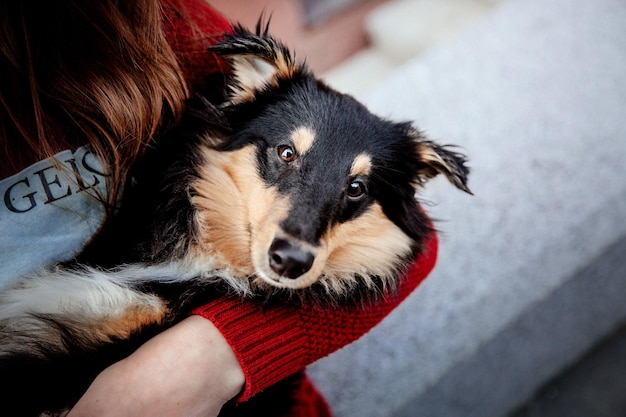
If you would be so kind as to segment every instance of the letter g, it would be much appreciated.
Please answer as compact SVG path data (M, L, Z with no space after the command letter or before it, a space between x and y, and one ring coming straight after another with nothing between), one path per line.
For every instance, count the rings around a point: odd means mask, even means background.
M34 197L36 191L21 196L22 199L28 199L29 203L28 207L22 208L17 208L13 202L17 200L11 194L13 190L16 186L20 184L24 184L28 189L30 186L28 178L24 178L24 179L13 184L6 189L4 196L4 202L7 208L11 211L15 213L24 213L32 209L36 206L36 201Z

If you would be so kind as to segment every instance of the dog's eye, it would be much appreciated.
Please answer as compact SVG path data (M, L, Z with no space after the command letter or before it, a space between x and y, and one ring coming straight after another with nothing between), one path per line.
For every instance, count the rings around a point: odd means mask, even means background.
M348 186L346 192L348 197L352 200L358 200L367 194L367 188L364 182L360 180L353 180Z
M288 145L280 145L277 149L279 157L284 161L287 162L292 162L296 157L296 153L294 149L290 146Z

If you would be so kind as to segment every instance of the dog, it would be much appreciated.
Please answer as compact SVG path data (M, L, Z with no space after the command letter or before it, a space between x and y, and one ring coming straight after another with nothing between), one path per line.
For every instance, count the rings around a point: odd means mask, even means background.
M415 196L427 180L442 173L457 188L470 193L465 156L430 140L409 123L386 120L375 115L350 96L339 93L320 81L279 42L258 28L253 33L240 26L211 48L233 68L225 81L226 93L221 101L201 95L190 99L183 121L158 138L129 175L119 209L76 259L24 278L0 295L0 376L5 382L3 407L25 416L64 415L102 369L127 355L152 336L181 320L195 307L227 292L282 302L311 302L322 304L367 303L395 287L397 281L420 252L432 226L420 208Z

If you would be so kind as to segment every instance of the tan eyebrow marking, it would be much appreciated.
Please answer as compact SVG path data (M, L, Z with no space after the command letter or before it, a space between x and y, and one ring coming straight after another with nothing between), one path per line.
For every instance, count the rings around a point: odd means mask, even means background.
M315 132L310 128L305 126L301 126L292 132L291 137L293 143L295 147L298 154L303 155L311 148L315 139Z
M362 153L357 155L352 164L350 174L352 177L359 176L367 176L370 174L372 166L372 161L370 156L366 153Z

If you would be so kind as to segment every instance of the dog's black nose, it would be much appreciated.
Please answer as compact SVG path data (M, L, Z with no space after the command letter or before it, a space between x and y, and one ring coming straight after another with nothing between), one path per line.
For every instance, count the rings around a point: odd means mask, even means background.
M276 238L272 243L268 252L270 265L273 271L281 276L293 279L297 278L307 272L312 266L314 259L314 255L309 251L285 239Z

